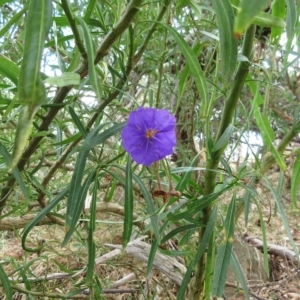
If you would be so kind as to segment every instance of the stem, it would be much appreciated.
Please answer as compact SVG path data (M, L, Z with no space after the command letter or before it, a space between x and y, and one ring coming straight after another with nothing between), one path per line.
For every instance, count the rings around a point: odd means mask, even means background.
M230 92L225 102L225 106L223 110L220 125L215 140L216 143L232 121L236 107L248 73L250 64L249 62L241 62L239 66ZM216 185L216 171L226 146L225 144L222 148L213 153L212 154L208 148L208 156L206 170L204 174L205 180L204 194L206 195L214 192L214 189ZM205 271L208 266L207 263L207 256L203 255L196 266L195 275L191 289L191 299L203 299L205 286ZM253 45L255 30L255 25L251 25L246 32L244 38L242 50L242 54L250 61ZM203 218L202 220L203 224L207 224L210 217L213 206L210 205L203 210ZM213 262L215 253L209 248L207 254L209 257L209 261ZM199 231L199 242L201 240L206 227L202 227ZM211 246L212 241L210 241Z
M61 4L65 14L67 18L69 23L74 37L75 43L77 46L79 50L84 61L87 61L87 53L81 39L76 23L74 19L67 0L61 0Z
M158 73L159 73L158 86L157 90L156 103L156 108L159 108L160 106L160 98L162 82L163 72L163 66L165 58L166 43L167 39L167 31L168 30L164 29L164 40L162 50L161 49L162 53L161 61L160 61Z
M111 31L108 33L100 45L97 50L96 58L94 63L96 64L108 54L110 49L113 44L117 39L130 25L135 15L138 11L139 7L142 3L142 0L132 0L128 5L121 18ZM60 109L61 109L65 106L63 103L64 100L73 87L71 86L66 86L59 89L56 94L52 101L53 106L49 110L39 127L41 131L47 131L51 123L56 116ZM29 160L32 155L36 150L43 137L39 136L40 137L33 138L23 154L23 155L18 165L19 170L23 171L26 164ZM6 185L2 190L0 198L0 216L6 204L8 198L17 179L13 178L8 181ZM85 77L88 73L88 61L81 63L74 72L80 75L81 79ZM105 102L101 104L105 106Z

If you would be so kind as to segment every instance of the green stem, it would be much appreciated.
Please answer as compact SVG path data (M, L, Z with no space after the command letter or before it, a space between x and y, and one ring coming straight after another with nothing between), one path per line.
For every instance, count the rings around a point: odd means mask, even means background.
M142 0L132 0L126 8L121 18L110 32L106 36L98 48L96 58L94 63L97 64L105 56L109 53L109 50L117 39L130 25L142 2ZM56 116L60 109L64 107L63 102L73 87L71 86L66 86L59 89L52 101L53 106L48 111L39 127L41 131L47 131L51 123ZM32 155L36 150L43 137L44 136L39 136L32 139L29 145L24 152L18 166L19 170L22 171ZM15 183L17 179L13 178L8 181L6 185L2 190L0 198L0 216ZM88 63L85 61L73 71L78 74L83 78L88 74ZM107 103L112 100L107 99L108 102L102 102L102 107L107 105ZM115 95L118 95L119 91L115 91L110 99Z
M158 72L159 74L158 85L156 99L156 108L159 108L160 104L160 98L162 82L163 72L163 66L165 58L166 43L167 37L167 30L165 29L163 46L162 51L163 54L162 55L160 63Z
M225 102L225 107L224 107L218 132L215 139L215 143L219 139L232 121L236 107L244 85L249 69L250 63L242 61L239 65L231 90ZM213 153L209 151L208 156L206 170L204 174L205 182L204 193L207 194L213 193L216 183L216 171L226 146L225 144L222 148ZM205 271L207 267L207 256L203 255L196 267L195 274L191 288L191 299L204 299L205 279ZM255 25L251 25L245 34L242 50L242 55L246 57L250 62L253 45L255 30ZM207 224L210 217L213 206L211 205L203 210L203 218L202 220L203 224ZM209 261L213 261L213 255L216 255L208 248ZM202 227L199 232L199 242L202 239L205 227Z
M150 28L150 29L145 38L143 43L140 47L138 51L134 57L134 64L135 64L139 61L147 46L152 36L156 29L159 24L158 22L160 22L165 14L171 2L171 0L166 0L160 12L155 21Z
M82 42L76 23L74 19L67 0L61 0L61 4L65 14L67 18L69 23L74 37L75 43L79 50L84 61L87 61L87 53L85 48Z

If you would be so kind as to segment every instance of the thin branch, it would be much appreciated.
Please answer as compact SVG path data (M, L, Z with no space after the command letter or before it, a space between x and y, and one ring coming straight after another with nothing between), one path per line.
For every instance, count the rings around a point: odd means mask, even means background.
M67 18L69 23L74 37L75 43L79 50L84 61L87 61L87 53L85 48L83 44L77 27L76 22L73 17L73 15L70 9L69 4L67 0L61 0L61 5Z
M0 219L0 231L20 229L25 227L27 223L33 220L37 215L35 214L28 214L18 217L7 217ZM101 202L97 203L96 212L103 212L112 213L117 215L124 216L124 207L120 205L112 203ZM140 221L140 216L134 212L133 217L134 222L133 224L143 230L145 225L143 221ZM56 222L45 216L37 225L37 226L53 224ZM61 214L65 213L65 209L63 209L57 213ZM63 221L60 225L64 226Z
M109 50L113 44L117 39L130 25L134 17L138 11L142 3L142 0L132 0L128 5L125 10L121 18L118 22L113 28L106 36L98 48L95 63L96 64L105 56L109 53ZM51 123L61 108L64 107L63 101L74 86L66 86L59 89L52 102L53 106L49 110L39 127L41 131L47 131ZM23 155L18 165L19 170L22 172L26 164L32 155L36 150L40 142L44 138L40 135L39 137L33 138L23 154ZM16 180L15 178L12 178L3 189L1 194L0 201L0 214L1 214L13 186ZM79 74L82 79L88 74L88 62L83 62L75 71L75 73Z

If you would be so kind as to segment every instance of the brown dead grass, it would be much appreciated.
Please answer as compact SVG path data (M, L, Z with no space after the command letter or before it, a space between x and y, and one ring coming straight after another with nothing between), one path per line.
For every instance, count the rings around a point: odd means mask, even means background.
M34 228L28 237L27 246L36 247L43 242L44 248L40 253L27 253L22 249L20 236L8 237L2 234L0 253L0 258L7 273L11 274L21 266L27 265L26 276L31 277L40 277L50 274L83 269L87 263L87 245L86 241L87 235L84 224L78 234L73 237L66 247L60 247L65 233L63 228L56 225L42 226ZM105 294L102 299L176 299L177 287L164 276L155 271L151 273L149 278L145 278L146 265L132 257L121 254L113 259L95 267L95 275L101 282L103 288L108 289L117 281L134 272L135 278L117 288L136 289L137 294ZM286 234L279 214L274 214L275 206L271 195L261 186L257 188L260 194L260 207L266 220L270 219L266 227L267 242L278 244L292 249ZM120 217L106 213L98 213L97 220L111 221L111 224L97 223L94 235L98 257L111 250L103 246L105 243L116 244L122 244L122 224L116 223L124 220ZM297 276L281 283L272 285L264 284L257 289L257 295L265 299L300 299L300 281ZM84 273L74 278L61 279L31 283L31 289L35 291L56 292L66 293L84 285ZM300 211L293 208L289 200L289 182L287 178L283 193L284 197L282 203L286 211L293 237L298 247L300 243L300 234L299 229ZM258 216L256 205L252 204L247 229L241 216L237 226L238 231L241 235L247 231L249 235L261 237L261 227L257 224ZM278 181L278 173L272 171L269 175L275 187ZM221 201L225 205L230 201L231 196L229 192ZM282 278L290 273L288 269L283 269ZM122 191L121 189L117 200L122 203ZM20 272L16 271L13 275L20 279ZM242 299L240 295L229 299ZM16 299L26 299L17 294ZM4 298L0 293L0 300Z

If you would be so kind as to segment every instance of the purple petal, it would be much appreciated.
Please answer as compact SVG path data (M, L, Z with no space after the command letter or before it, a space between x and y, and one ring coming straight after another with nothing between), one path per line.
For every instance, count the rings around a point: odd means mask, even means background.
M131 112L128 121L121 134L123 147L132 157L137 163L148 166L152 163L172 154L173 148L176 144L176 136L175 131L176 119L166 110L159 110L155 108L140 108L138 110ZM147 138L146 133L150 130L155 131L155 133L152 138Z

